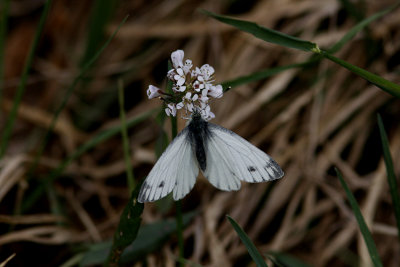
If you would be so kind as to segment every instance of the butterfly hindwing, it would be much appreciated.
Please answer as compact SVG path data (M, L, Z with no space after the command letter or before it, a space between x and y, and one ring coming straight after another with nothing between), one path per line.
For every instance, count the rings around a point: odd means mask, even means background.
M206 150L207 156L207 167L204 174L211 183L219 189L229 191L240 189L240 180L248 182L258 182L269 181L281 178L284 174L280 167L272 158L262 151L238 135L231 131L215 124L209 123L208 126L210 134L208 137Z
M153 167L143 184L138 198L139 202L144 202L155 201L166 196L168 194L173 191L174 200L182 199L194 186L199 169L192 150L191 145L187 137L187 129L183 129L169 145Z

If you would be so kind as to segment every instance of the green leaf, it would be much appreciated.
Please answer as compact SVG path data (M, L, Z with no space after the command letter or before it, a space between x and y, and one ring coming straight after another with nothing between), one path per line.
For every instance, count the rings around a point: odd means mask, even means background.
M118 266L119 260L121 255L127 246L129 246L136 238L140 227L141 219L141 215L144 208L144 204L137 201L137 199L141 186L139 184L132 193L128 203L121 214L119 224L115 232L113 242L112 248L109 255L108 260L109 266Z
M344 36L327 51L328 53L333 54L340 50L344 45L354 37L357 33L363 29L372 22L382 17L386 14L388 13L399 6L399 4L397 4L377 13L361 21L356 25L349 30Z
M12 108L9 115L8 114L8 119L2 132L3 133L0 144L0 159L2 158L6 151L16 118L17 113L19 105L21 101L26 88L26 84L28 76L33 60L39 41L50 7L51 0L47 0L44 5L44 6L39 22L38 26L35 33L34 39L29 51L28 56L26 60L20 82L15 95Z
M389 144L386 132L385 131L381 116L378 113L378 122L379 128L382 144L383 151L385 164L386 166L388 182L392 199L394 211L396 219L398 233L400 232L400 198L398 190L398 186L396 178L392 159L389 147ZM400 235L398 235L397 235L400 241Z
M176 222L174 218L164 220L142 226L140 228L135 241L126 248L122 254L120 262L123 263L128 263L138 259L142 258L147 254L156 250L165 243L176 230ZM82 259L79 266L91 266L101 264L105 261L112 245L110 241L99 243L91 246ZM191 211L183 216L184 225L187 226L196 213Z
M267 69L244 76L228 81L226 81L221 84L225 92L234 87L251 82L256 81L267 78L271 76L286 70L294 68L298 68L305 67L312 64L320 59L320 57L318 57L301 63L291 64L283 66Z
M246 247L250 255L257 265L259 267L266 267L267 265L264 259L257 249L248 236L236 221L228 215L227 214L227 218L231 224L241 240Z
M343 178L341 173L336 167L335 170L340 181L345 191L357 221L363 237L369 252L372 261L375 267L381 267L383 266L381 261L375 244L371 234L366 224L356 200Z
M296 258L285 253L272 251L267 252L266 254L273 257L269 257L277 266L292 267L309 267L311 266L307 264Z
M341 59L337 58L330 54L324 51L321 51L321 55L330 60L344 67L363 78L392 95L398 97L400 97L400 86L377 75L367 71L361 68L351 64Z
M64 171L67 167L71 163L80 156L87 151L93 148L97 145L103 142L120 133L120 126L116 126L100 133L82 145L76 151L66 158L59 164L57 168L53 170L50 174L43 178L42 183L36 187L34 191L29 195L27 197L24 203L22 211L25 211L34 205L38 199L43 193L47 184L52 182L58 178ZM128 128L132 127L143 121L156 111L152 110L153 111L146 112L138 116L128 120L126 124Z
M310 52L314 52L319 51L317 44L307 41L270 29L261 26L255 23L247 21L235 19L227 16L218 15L209 11L203 10L205 14L224 23L228 24L237 28L241 30L252 34L258 38L268 42L281 45L287 47L301 50Z

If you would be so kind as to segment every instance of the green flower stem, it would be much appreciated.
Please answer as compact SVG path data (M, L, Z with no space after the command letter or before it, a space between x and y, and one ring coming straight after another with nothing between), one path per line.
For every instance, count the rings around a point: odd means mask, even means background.
M123 83L121 79L119 79L118 82L118 93L120 109L121 131L122 138L123 142L124 158L126 167L127 181L129 192L132 192L135 187L135 183L130 154L130 147L128 137L126 122L126 117L124 107L124 92Z

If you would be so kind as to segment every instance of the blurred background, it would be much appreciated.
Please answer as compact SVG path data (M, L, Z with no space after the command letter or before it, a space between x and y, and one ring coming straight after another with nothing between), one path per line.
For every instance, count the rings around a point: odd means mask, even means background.
M310 60L311 54L267 43L206 16L201 9L250 21L316 43L323 49L331 47L352 27L362 20L394 4L395 0L304 0L142 1L79 1L62 0L52 1L20 101L17 93L26 60L38 28L45 0L2 0L1 5L3 35L0 40L4 51L1 58L0 133L3 137L14 106L18 102L16 117L7 146L0 160L0 262L16 253L7 266L71 266L81 263L88 250L111 239L118 224L120 214L129 199L122 140L119 127L118 79L123 81L127 121L131 122L128 132L136 183L147 175L171 136L170 121L162 119L162 101L147 99L146 91L149 84L165 88L170 53L181 48L196 67L208 63L214 67L216 83L221 83L260 71ZM254 82L235 86L210 105L217 118L211 121L234 131L273 157L285 172L285 178L271 183L243 184L240 192L220 192L200 177L193 190L183 200L183 212L190 215L184 234L186 260L206 266L255 266L245 248L225 217L227 213L241 225L262 253L272 250L285 253L313 266L367 266L370 260L354 216L334 170L339 168L357 199L385 266L399 266L400 258L395 217L387 183L376 114L381 114L388 136L396 172L399 177L400 141L400 106L397 99L326 59L298 68L291 68ZM396 9L369 25L339 51L335 56L399 84L400 42L400 10ZM160 232L157 240L127 260L126 266L174 266L178 255L177 239L173 230ZM175 206L169 197L156 203L146 204L142 217L144 226L162 222L175 216ZM126 15L130 16L97 59L88 67ZM52 135L46 133L60 109ZM186 124L178 115L178 130ZM90 148L77 154L84 145ZM102 133L108 133L107 138L101 139ZM156 229L164 229L161 223Z

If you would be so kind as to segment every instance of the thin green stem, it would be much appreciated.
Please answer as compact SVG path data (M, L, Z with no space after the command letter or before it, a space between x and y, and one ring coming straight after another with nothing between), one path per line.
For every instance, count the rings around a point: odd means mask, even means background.
M0 158L2 158L5 154L12 131L15 122L18 109L20 103L24 94L26 87L27 80L28 76L39 41L49 10L51 0L46 0L43 11L41 16L39 22L34 38L33 42L30 48L27 59L25 63L23 71L19 85L15 95L12 108L5 126L0 145Z
M176 204L176 217L177 229L178 241L179 253L179 257L180 259L184 259L184 247L183 228L183 223L182 206L182 202L183 201L179 200L175 202ZM183 261L179 261L179 266L183 267L184 266Z
M184 249L183 228L183 223L182 206L182 202L183 201L179 200L175 202L176 210L176 217L177 233L178 241L179 253L179 257L180 259L184 259ZM171 116L171 123L172 141L177 135L177 118L173 116ZM166 91L169 93L173 94L172 86L172 82L168 80ZM179 266L182 267L184 266L184 261L180 260L179 262ZM170 61L168 63L168 70L172 69L172 65Z
M135 183L130 153L130 148L127 130L126 123L126 117L124 107L124 92L123 83L122 79L118 79L118 92L120 111L121 129L121 133L123 142L124 158L126 167L127 181L129 192L132 192L135 187Z
M398 190L398 186L394 168L392 157L390 151L389 141L385 130L381 116L378 113L378 124L380 132L384 158L387 174L388 182L392 199L394 212L395 214L397 229L400 234L400 196ZM400 242L400 236L398 233L398 238Z
M2 5L1 7L2 11L0 19L0 102L1 104L4 87L4 64L5 44L8 21L8 15L10 0L4 0Z
M183 227L183 223L182 206L182 202L183 201L179 200L175 202L176 206L176 214L177 234L178 238L179 256L180 259L184 259L184 248ZM176 137L177 133L177 118L175 117L171 117L172 133L172 140ZM179 261L179 266L183 267L184 265L183 261Z

